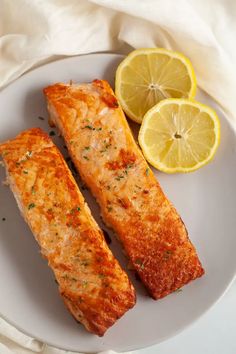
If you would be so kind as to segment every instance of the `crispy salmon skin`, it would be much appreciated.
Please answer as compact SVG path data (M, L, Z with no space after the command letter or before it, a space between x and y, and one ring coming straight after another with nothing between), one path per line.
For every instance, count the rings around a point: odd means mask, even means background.
M41 253L47 260L56 277L61 295L66 305L74 317L83 324L90 331L101 336L120 317L135 304L135 292L126 274L113 256L106 243L102 232L93 218L87 205L72 175L59 151L48 136L40 128L34 128L23 132L14 139L0 145L0 153L7 171L8 180L22 214L32 231L41 248Z
M190 241L184 224L174 207L167 198L136 144L123 112L118 103L112 90L106 81L96 80L91 83L74 85L56 84L44 89L51 121L58 127L65 140L71 157L82 178L91 190L100 205L104 221L115 230L132 264L151 295L155 299L161 298L176 290L196 278L202 276L204 272L194 247Z

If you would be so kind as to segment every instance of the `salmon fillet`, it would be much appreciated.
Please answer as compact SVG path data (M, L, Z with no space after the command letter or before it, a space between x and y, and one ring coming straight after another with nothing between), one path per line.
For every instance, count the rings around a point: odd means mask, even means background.
M76 320L80 321L89 331L101 336L111 326L128 310L135 305L135 291L126 274L112 254L106 243L102 232L93 218L76 183L61 154L48 136L40 128L34 128L23 132L14 139L0 145L0 153L7 171L8 180L22 214L32 231L41 248L41 253L47 260L49 265L53 271L59 287L59 291L65 304Z
M136 144L126 119L109 84L105 81L96 80L91 83L67 85L61 83L50 86L44 89L51 121L58 127L65 140L71 157L82 178L91 190L100 205L103 218L107 225L113 228L121 242L133 267L138 273L150 294L155 299L161 298L176 290L196 278L202 276L204 272L194 247L189 239L187 231L183 222L174 207L167 198Z

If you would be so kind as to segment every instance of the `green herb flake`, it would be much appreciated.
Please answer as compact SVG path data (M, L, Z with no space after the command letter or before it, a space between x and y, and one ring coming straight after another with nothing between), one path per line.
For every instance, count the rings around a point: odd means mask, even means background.
M29 210L35 207L35 204L34 203L30 203L28 206L28 210Z
M83 149L88 150L90 150L90 148L91 147L87 146Z
M28 174L28 171L27 170L23 170L24 175L25 174Z
M19 167L20 166L20 162L16 162L16 166Z
M136 259L135 262L135 264L139 265L141 269L144 269L144 265L141 259Z
M173 251L171 250L165 250L164 253L163 257L168 260L173 253Z
M180 288L178 289L177 290L176 288L175 293L178 293L184 291Z
M100 131L102 130L102 127L100 127L95 130Z
M75 207L77 208L72 208L70 212L70 214L74 214L77 210L78 212L82 210L81 209L80 207Z
M26 157L27 159L32 156L32 151L27 151L26 153Z
M111 188L109 184L106 188L108 190L112 189Z
M87 125L83 127L85 129L94 130L93 126L89 125Z
M148 177L149 175L149 169L148 167L145 171L145 173Z
M31 191L32 194L35 194L36 193L34 187L35 186L32 186Z
M106 276L103 274L98 274L98 276L100 279L104 279Z
M107 207L108 212L111 212L112 211L112 207L108 206L110 207Z
M4 151L2 154L3 157L8 155L10 153L8 151Z
M119 181L123 178L125 177L123 175L119 175L114 179L118 181Z
M53 131L50 131L49 135L51 136L55 136L57 134Z
M83 156L84 159L88 160L90 159L86 156Z
M84 287L88 287L86 286L90 283L87 281L82 281L82 286Z

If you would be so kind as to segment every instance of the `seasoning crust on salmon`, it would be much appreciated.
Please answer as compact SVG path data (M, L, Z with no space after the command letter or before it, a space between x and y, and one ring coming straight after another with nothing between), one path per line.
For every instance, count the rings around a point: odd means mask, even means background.
M32 231L41 248L41 253L47 260L54 273L60 292L65 304L75 318L79 321L90 331L101 336L111 326L128 310L135 305L135 291L126 274L112 254L106 243L102 232L92 216L76 183L61 154L48 136L40 128L34 128L23 132L14 139L0 145L0 153L7 171L7 177L22 214Z
M71 157L81 176L96 198L100 205L103 218L106 223L115 230L133 267L137 272L151 295L155 299L161 298L176 290L194 279L203 275L204 271L198 257L195 249L189 238L184 223L174 207L164 194L152 171L146 162L132 135L131 130L112 90L106 81L95 80L91 83L70 85L59 83L48 87L44 89L51 121L58 127L65 140Z

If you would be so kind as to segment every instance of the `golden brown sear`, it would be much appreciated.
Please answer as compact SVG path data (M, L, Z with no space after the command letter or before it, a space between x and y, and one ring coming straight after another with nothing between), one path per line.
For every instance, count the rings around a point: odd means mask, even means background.
M22 214L32 231L41 248L41 253L47 260L56 277L61 295L66 305L74 317L84 325L89 331L101 336L111 326L128 310L135 305L135 291L126 274L113 256L105 241L103 234L99 227L91 215L90 211L68 167L59 151L48 136L40 128L34 128L23 132L14 139L0 145L0 150L7 172L8 180Z
M187 231L183 222L174 207L167 198L136 144L123 112L119 106L112 90L106 81L96 80L88 84L67 85L61 83L50 86L44 89L51 121L58 127L65 140L71 157L82 178L91 190L100 205L104 221L115 230L132 264L151 295L155 299L162 298L196 278L202 276L204 272L194 247L188 237Z

